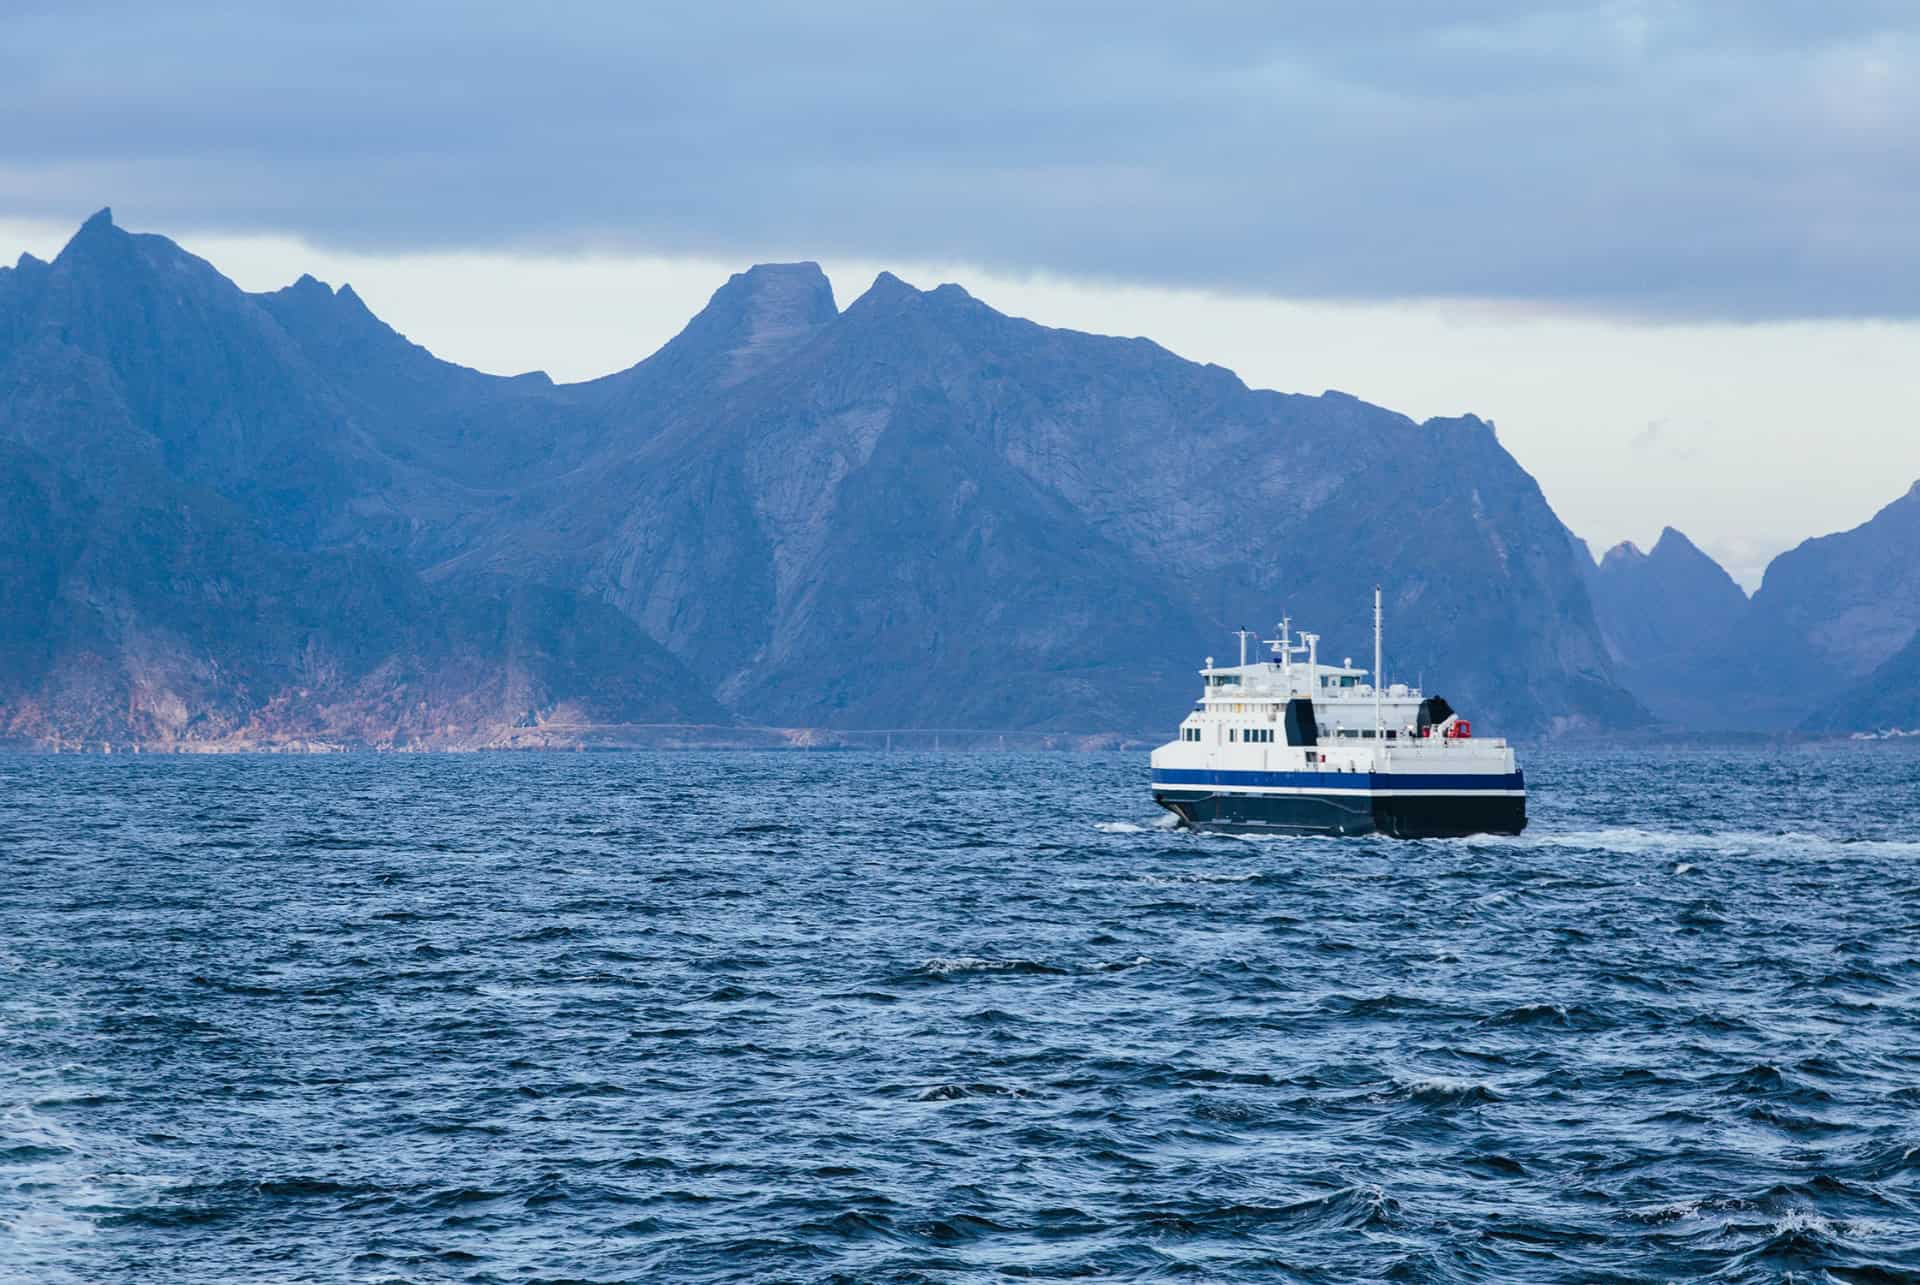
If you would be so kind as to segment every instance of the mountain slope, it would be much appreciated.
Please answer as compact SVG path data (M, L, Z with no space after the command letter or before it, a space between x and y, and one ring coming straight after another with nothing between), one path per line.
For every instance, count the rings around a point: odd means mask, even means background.
M1185 361L1149 342L1050 329L999 314L954 285L922 292L885 273L844 312L815 264L760 265L729 280L677 338L635 367L580 385L488 376L440 360L378 320L352 291L304 278L284 290L251 296L162 237L128 235L103 211L54 260L0 272L0 445L6 445L7 674L0 715L16 736L225 740L250 736L481 741L504 725L554 714L607 721L741 720L772 725L1160 731L1192 699L1193 669L1240 624L1266 625L1284 609L1326 636L1326 655L1366 652L1370 586L1388 586L1390 670L1437 688L1497 732L1631 725L1645 715L1614 679L1573 547L1536 486L1476 418L1417 423L1342 394L1307 397L1249 390L1229 371Z
M594 721L723 721L726 717L699 682L622 615L565 587L461 581L432 586L381 548L403 548L437 508L449 530L472 492L457 479L386 452L368 420L393 432L410 408L389 398L362 414L353 384L335 384L269 310L166 239L123 233L104 211L86 224L52 265L26 260L0 277L0 738L56 742L263 743L311 738L361 743L478 743L505 727L561 712ZM439 388L420 403L458 413L454 392Z
M1676 529L1667 526L1649 554L1627 541L1609 550L1588 578L1597 617L1622 682L1656 714L1675 723L1688 724L1714 716L1716 704L1699 702L1697 681L1688 671L1695 656L1726 643L1748 610L1748 597L1724 570Z
M644 421L609 438L637 443L523 495L503 522L456 564L582 584L634 616L748 717L863 726L953 726L962 717L1014 728L1063 724L1145 730L1172 722L1190 697L1191 671L1234 625L1271 620L1285 606L1362 651L1370 585L1383 580L1408 623L1393 651L1401 674L1426 673L1511 731L1631 723L1643 715L1614 682L1565 534L1536 488L1477 419L1421 425L1338 393L1314 399L1250 391L1229 372L1184 361L1152 344L1049 329L998 314L952 285L923 293L886 274L841 315L813 309L776 352L743 373L730 358L767 269L754 269L654 359L596 390ZM631 380L657 391L686 369L730 372L698 400L622 400L613 390Z
M483 743L508 728L552 717L606 722L723 721L725 716L675 661L616 611L575 594L532 586L428 586L406 567L370 550L306 553L268 541L228 500L154 474L136 490L98 491L17 445L0 442L0 592L0 739L172 746L212 743L260 745L309 740L376 745Z
M1724 637L1696 652L1679 670L1678 680L1697 693L1689 710L1693 726L1750 730L1788 729L1812 719L1826 727L1832 703L1907 646L1920 626L1920 482L1864 523L1850 530L1806 541L1773 560L1746 611Z
M1803 730L1829 732L1884 732L1892 729L1920 735L1920 632L1906 646L1813 712L1802 724Z
M1747 606L1747 596L1724 570L1675 528L1666 527L1650 553L1643 553L1629 541L1616 546L1602 558L1593 576L1595 609L1615 657L1641 665L1669 661L1717 641L1738 619Z

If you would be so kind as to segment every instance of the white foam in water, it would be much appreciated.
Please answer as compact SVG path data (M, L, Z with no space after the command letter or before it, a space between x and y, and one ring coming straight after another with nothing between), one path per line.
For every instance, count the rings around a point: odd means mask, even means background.
M1529 845L1596 848L1631 854L1648 853L1699 852L1727 855L1838 856L1920 856L1920 841L1884 840L1848 840L1802 832L1775 833L1730 831L1708 833L1660 831L1628 827L1582 831L1531 831L1514 841Z
M921 971L938 976L946 976L956 973L1002 971L1015 969L1046 967L1037 961L1022 959L994 959L970 957L937 957L926 961L921 967Z
M1154 875L1150 874L1142 876L1144 882L1153 885L1164 885L1198 883L1238 883L1251 881L1260 877L1260 871L1220 873L1203 872L1186 874Z
M1675 865L1673 873L1676 875L1684 875L1693 871L1695 867L1692 863L1682 862Z
M1134 823L1122 821L1106 821L1095 823L1093 828L1104 833L1119 834L1145 833L1147 828Z

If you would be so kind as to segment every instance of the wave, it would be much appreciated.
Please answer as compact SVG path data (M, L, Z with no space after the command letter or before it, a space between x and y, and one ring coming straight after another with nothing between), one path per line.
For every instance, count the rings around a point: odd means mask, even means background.
M1392 1095L1420 1105L1454 1107L1483 1105L1503 1101L1502 1097L1488 1084L1477 1081L1443 1076L1430 1076L1396 1082Z
M1801 831L1762 832L1729 830L1708 832L1655 830L1636 827L1615 827L1599 829L1558 831L1531 829L1521 836L1505 839L1482 837L1471 842L1500 842L1529 847L1565 847L1599 849L1634 855L1644 854L1703 853L1727 856L1758 855L1883 858L1920 856L1920 841L1845 837Z
M1163 886L1185 884L1230 884L1251 882L1262 878L1262 872L1250 871L1246 872L1209 872L1163 875L1148 874L1140 876L1141 882L1155 886Z
M916 976L943 979L979 974L1068 975L1070 970L1038 960L1019 958L1004 959L970 956L938 957L927 960L913 971Z

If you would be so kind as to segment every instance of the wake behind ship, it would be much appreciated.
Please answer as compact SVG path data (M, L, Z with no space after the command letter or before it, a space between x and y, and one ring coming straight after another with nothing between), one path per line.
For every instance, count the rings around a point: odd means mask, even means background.
M1316 634L1302 632L1296 645L1288 621L1267 644L1271 659L1247 662L1248 631L1240 631L1240 664L1218 667L1207 657L1201 698L1179 729L1179 738L1152 751L1152 797L1189 827L1205 830L1323 835L1379 834L1409 838L1521 833L1526 823L1524 778L1505 739L1478 738L1444 700L1403 684L1380 685L1381 597L1375 589L1375 670L1319 664Z

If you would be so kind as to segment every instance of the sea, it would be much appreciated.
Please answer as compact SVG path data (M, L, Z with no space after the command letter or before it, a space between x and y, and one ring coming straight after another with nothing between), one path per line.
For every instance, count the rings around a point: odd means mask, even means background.
M0 757L0 1279L11 1281L969 1281L1033 1280L1506 1281L1920 1281L1920 753L1832 745L1776 750L1528 751L1532 823L1523 837L1437 841L1204 837L1170 828L1148 799L1144 754L881 753Z

